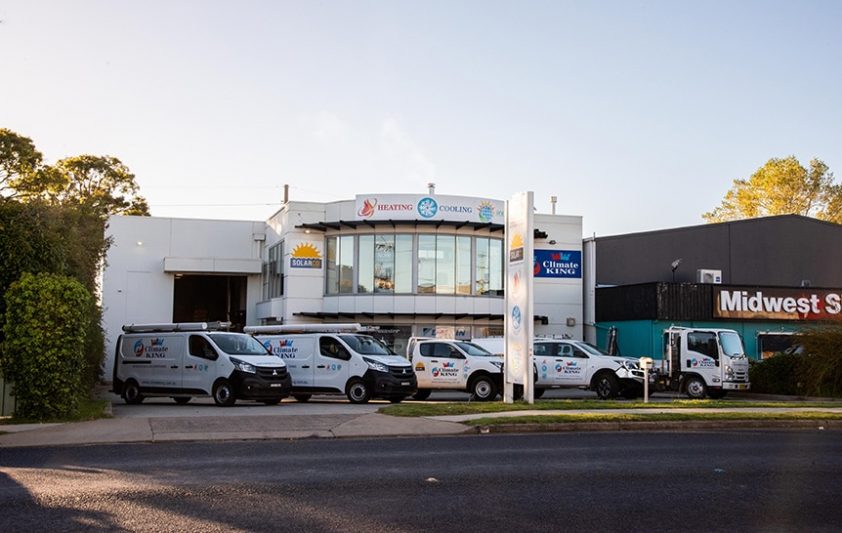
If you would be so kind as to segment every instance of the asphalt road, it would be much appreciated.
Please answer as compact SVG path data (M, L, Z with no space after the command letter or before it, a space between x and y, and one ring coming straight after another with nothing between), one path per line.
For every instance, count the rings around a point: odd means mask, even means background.
M842 513L837 497L842 491L842 433L830 431L736 432L490 435L426 438L144 444L2 450L0 457L0 532L26 531L463 531L838 531Z

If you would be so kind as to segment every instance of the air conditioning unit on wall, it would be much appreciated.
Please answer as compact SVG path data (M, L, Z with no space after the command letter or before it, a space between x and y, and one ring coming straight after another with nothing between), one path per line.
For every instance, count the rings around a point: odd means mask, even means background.
M697 269L697 283L714 284L722 284L722 270L705 269Z

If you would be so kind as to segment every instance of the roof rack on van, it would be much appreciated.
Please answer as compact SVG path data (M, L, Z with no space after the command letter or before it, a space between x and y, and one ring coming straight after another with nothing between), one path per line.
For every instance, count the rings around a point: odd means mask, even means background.
M126 333L159 332L196 331L204 331L227 330L231 327L231 322L224 322L216 321L214 322L193 322L171 323L143 324L131 324L122 326L122 330Z
M294 333L322 333L359 332L372 331L376 328L365 327L358 323L339 323L335 324L295 324L277 325L255 326L248 326L244 328L244 333L259 334L264 334L283 333L287 334Z

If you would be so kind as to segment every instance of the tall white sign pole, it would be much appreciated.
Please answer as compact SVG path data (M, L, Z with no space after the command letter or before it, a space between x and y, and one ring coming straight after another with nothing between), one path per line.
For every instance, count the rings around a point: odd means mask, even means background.
M533 310L533 236L534 232L533 191L517 193L507 202L505 235L506 245L505 270L506 274L505 297L505 354L504 403L513 403L515 384L524 388L524 397L529 404L534 403L533 344L534 315Z

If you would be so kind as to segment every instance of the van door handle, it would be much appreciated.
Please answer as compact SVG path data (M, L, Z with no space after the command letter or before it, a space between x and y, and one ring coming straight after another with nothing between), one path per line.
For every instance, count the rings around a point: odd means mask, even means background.
M436 363L440 362L437 360L432 360L431 358L430 362Z
M303 369L310 368L310 366L308 365L304 365L300 367Z
M173 365L169 368L174 369L180 368L176 365ZM187 368L192 368L192 366L187 366L189 367L184 367Z
M326 368L326 365L319 365L315 368Z

